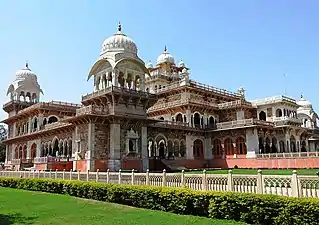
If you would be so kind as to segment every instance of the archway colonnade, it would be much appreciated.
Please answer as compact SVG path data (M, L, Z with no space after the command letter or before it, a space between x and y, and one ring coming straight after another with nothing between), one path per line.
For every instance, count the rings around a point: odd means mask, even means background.
M212 147L213 157L221 157L229 155L246 155L247 153L246 139L244 137L240 136L238 137L227 137L223 139L218 138L214 139L212 139Z
M52 141L45 142L41 144L41 150L40 157L52 156L53 157L71 157L72 155L72 138L60 139L59 139L55 137Z

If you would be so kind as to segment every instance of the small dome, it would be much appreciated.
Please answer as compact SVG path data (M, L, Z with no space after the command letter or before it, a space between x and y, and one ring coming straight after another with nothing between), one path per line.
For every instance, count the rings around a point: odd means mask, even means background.
M157 64L167 63L174 64L175 64L175 61L173 56L167 52L167 50L166 45L164 51L157 59Z
M185 67L185 64L183 60L182 59L179 63L179 67Z
M132 39L128 37L124 34L122 32L121 24L119 24L118 27L118 32L105 40L104 41L102 45L101 53L107 52L110 51L124 51L132 53L137 54L137 49L136 45Z
M146 66L147 69L152 69L153 67L153 63L152 65L151 61L149 61Z
M301 97L299 101L297 103L300 107L307 108L312 108L312 106L311 102L307 101L301 94Z
M26 63L25 68L22 69L17 71L16 74L16 78L35 78L36 76L36 74L32 71L29 69L28 63Z

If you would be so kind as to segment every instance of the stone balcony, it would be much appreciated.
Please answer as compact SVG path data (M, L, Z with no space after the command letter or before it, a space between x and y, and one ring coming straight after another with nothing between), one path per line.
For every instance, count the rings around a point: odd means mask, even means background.
M277 117L273 119L273 121L276 127L277 126L289 125L293 124L302 125L302 119L290 117L284 116L286 117Z

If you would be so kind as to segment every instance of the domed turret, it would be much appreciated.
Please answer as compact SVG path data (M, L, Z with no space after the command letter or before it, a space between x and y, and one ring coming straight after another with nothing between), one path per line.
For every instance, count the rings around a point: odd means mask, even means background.
M167 50L166 45L163 52L157 59L157 63L158 65L164 63L166 63L175 64L175 60L173 56L167 52Z
M301 97L299 101L297 103L300 107L305 108L310 108L308 109L312 108L312 106L311 102L307 101L303 96L302 94Z
M151 61L149 61L146 66L147 69L152 69L153 67L153 65Z
M25 68L21 69L16 72L16 78L13 82L9 87L7 91L7 95L10 95L10 100L14 100L25 101L34 103L39 101L40 94L43 93L37 81L37 77L35 73L30 69L28 63L26 63Z
M182 59L179 63L179 67L185 67L185 64L183 60Z
M108 52L127 52L132 53L136 55L137 53L137 47L133 40L122 33L122 28L120 23L119 22L118 28L118 32L113 35L105 40L104 41L102 45L101 54Z

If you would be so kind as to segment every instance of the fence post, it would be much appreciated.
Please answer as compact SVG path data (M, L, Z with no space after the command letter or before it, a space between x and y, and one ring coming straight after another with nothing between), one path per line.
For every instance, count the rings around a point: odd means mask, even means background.
M146 172L146 185L150 185L149 173L149 169L147 169Z
M132 185L136 184L135 183L135 176L134 169L132 169L131 182Z
M72 168L71 170L70 168L70 178L68 179L72 180L73 172Z
M90 171L88 169L87 172L86 181L89 181L89 175Z
M110 177L110 173L109 175L110 172L109 171L111 170L107 169L106 179L106 183L109 183Z
M263 194L263 189L264 189L263 185L262 170L258 169L257 180L257 193L259 194Z
M79 168L78 173L78 180L80 180L80 174L81 170Z
M119 169L118 178L118 183L121 184L121 177L122 179L121 174L121 169Z
M293 170L291 181L292 195L292 197L299 197L299 189L297 171L295 170Z
M24 178L26 178L26 170L24 170Z
M35 170L31 171L33 172L33 178L35 178Z
M206 170L203 170L202 183L202 190L207 190L207 177Z
M40 178L40 170L38 170L38 178Z
M99 169L97 169L96 174L96 182L99 182Z
M163 173L162 182L162 186L166 186L167 185L166 178L166 171L164 168Z
M52 169L50 169L49 172L49 178L51 179L52 178L52 174L50 173L52 173Z
M62 178L64 181L65 179L65 169L63 169Z
M181 187L185 187L185 172L186 171L182 170L181 175Z
M57 179L57 172L58 170L56 168L55 173L55 179Z
M233 181L232 174L232 170L229 170L228 173L227 187L228 191L233 191Z

